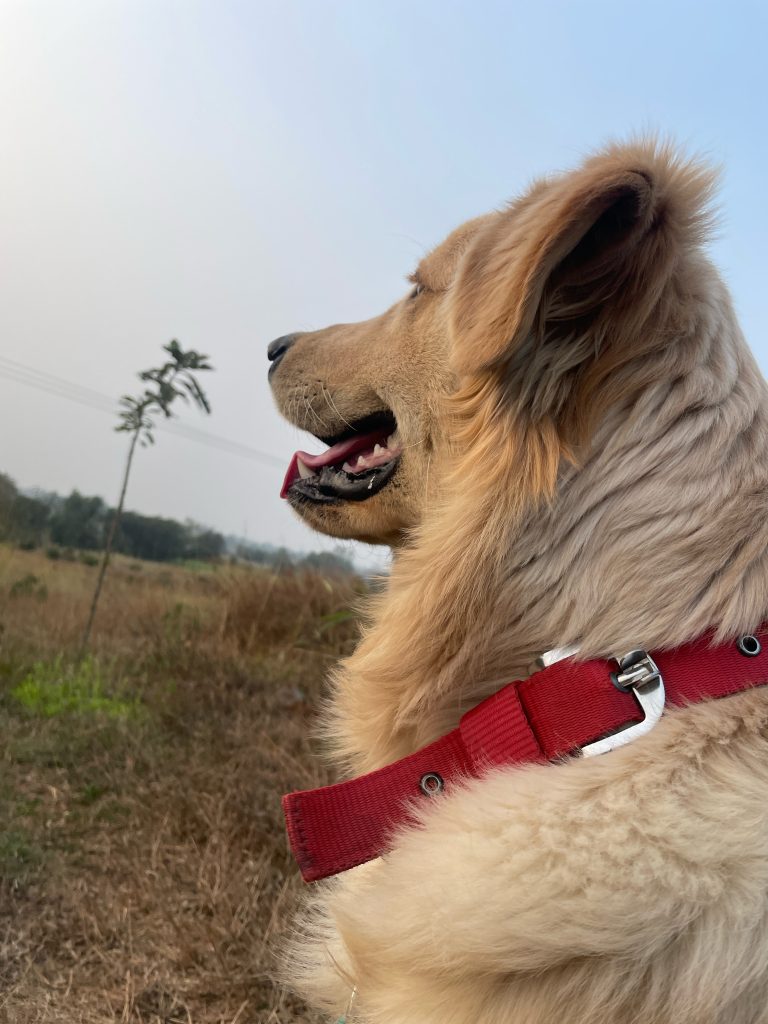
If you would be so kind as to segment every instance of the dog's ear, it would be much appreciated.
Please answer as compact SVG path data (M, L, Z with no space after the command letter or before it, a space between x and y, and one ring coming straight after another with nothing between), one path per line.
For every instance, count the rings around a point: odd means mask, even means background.
M452 292L453 365L460 379L495 376L534 420L562 420L570 397L587 376L595 377L595 363L612 350L607 362L631 360L660 333L659 316L668 314L672 304L664 301L672 277L686 249L701 243L708 224L707 207L714 176L702 166L680 160L669 147L640 144L614 147L586 162L579 170L552 181L541 182L483 229L463 258Z

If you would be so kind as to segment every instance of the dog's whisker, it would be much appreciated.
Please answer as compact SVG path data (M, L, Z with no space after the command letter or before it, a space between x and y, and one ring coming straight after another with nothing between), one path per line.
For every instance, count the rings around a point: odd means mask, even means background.
M317 412L305 394L304 393L303 398L306 410L317 424L322 428L328 427L327 423Z
M321 384L322 392L329 406L343 422L346 425L351 429L353 429L352 424L341 414L336 405L330 392L323 383Z

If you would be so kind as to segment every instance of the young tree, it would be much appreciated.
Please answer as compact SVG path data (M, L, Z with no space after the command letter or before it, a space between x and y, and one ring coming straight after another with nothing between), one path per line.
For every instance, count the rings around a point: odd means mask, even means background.
M141 372L138 377L148 385L139 397L123 396L121 400L122 410L116 431L130 434L130 439L118 504L112 517L106 539L100 568L81 645L81 657L87 650L98 604L110 558L115 536L123 511L129 477L137 444L143 447L154 443L155 416L162 414L166 419L173 416L172 405L179 398L196 406L206 414L210 413L210 404L196 377L195 373L213 369L208 362L208 357L193 350L184 351L175 339L162 348L170 357L162 366Z

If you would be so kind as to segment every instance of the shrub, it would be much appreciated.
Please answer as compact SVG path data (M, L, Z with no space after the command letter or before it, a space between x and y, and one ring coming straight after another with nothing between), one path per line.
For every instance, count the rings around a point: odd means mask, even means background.
M40 601L46 600L48 596L48 591L46 586L34 573L29 573L12 583L9 589L10 598L33 597Z

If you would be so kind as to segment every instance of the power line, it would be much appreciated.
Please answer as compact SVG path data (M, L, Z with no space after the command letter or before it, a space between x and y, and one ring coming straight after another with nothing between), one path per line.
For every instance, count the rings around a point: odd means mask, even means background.
M31 380L41 382L47 386L59 390L63 389L93 403L97 402L101 408L106 402L113 412L116 404L111 397L91 388L72 382L43 370L39 370L0 354L0 367Z
M38 370L10 358L0 355L0 377L84 406L112 414L117 413L117 402L108 395L45 371ZM279 468L285 467L283 460L245 444L182 424L175 420L165 420L157 423L157 428L194 442L212 447L224 452L264 463Z

